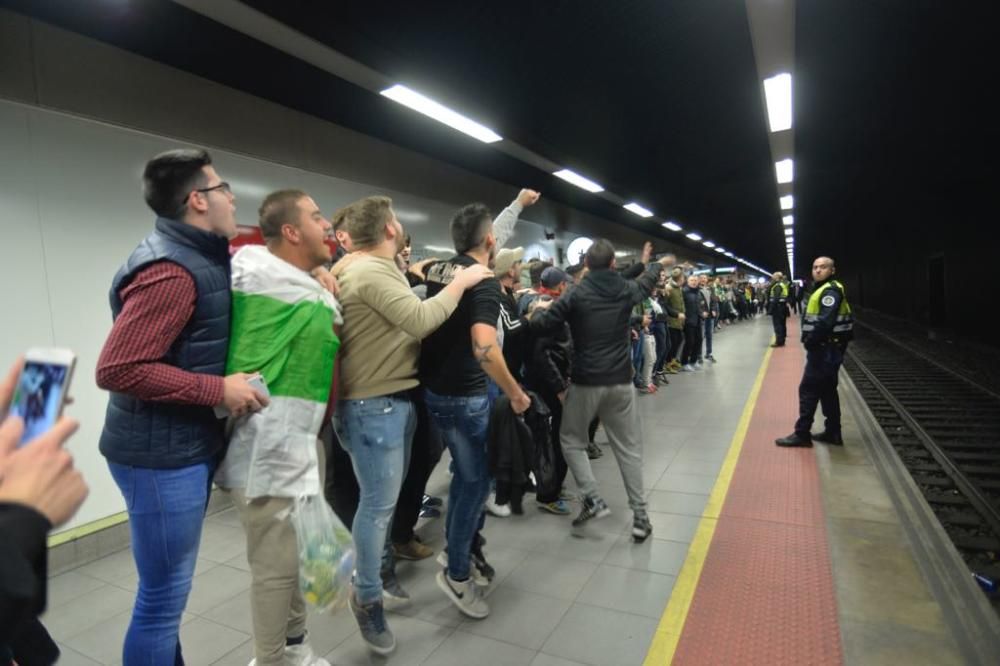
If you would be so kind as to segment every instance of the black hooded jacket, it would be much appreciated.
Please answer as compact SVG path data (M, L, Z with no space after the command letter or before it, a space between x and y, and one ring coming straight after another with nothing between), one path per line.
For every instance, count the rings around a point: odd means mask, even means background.
M532 331L543 331L556 329L565 323L569 324L573 343L572 382L576 384L607 386L631 383L633 372L631 352L630 321L633 307L652 294L659 276L662 265L653 261L636 280L627 280L615 270L591 270L579 285L562 296L547 310L537 310L530 322Z

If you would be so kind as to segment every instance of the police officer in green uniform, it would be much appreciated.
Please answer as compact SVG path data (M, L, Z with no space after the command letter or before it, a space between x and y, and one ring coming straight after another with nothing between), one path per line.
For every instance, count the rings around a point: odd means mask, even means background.
M777 272L772 275L772 283L769 292L769 305L775 337L775 341L770 347L779 347L784 346L786 337L786 320L788 316L788 307L787 303L789 294L788 284L784 282L782 273Z
M800 413L792 434L774 441L779 446L812 446L812 440L842 446L839 396L837 392L838 374L847 345L853 335L853 319L843 286L834 278L835 266L833 259L819 256L814 262L812 269L814 288L808 298L802 324L801 339L807 351L806 367L799 388ZM822 405L825 421L825 431L814 435L810 432L818 402Z

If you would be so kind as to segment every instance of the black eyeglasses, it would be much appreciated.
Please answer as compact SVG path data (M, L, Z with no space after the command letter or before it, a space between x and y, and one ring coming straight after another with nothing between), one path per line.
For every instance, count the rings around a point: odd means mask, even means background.
M197 188L192 192L207 193L213 191L218 190L227 195L233 194L229 182L223 181L214 186L205 188ZM185 198L183 203L186 203L190 197L189 193Z

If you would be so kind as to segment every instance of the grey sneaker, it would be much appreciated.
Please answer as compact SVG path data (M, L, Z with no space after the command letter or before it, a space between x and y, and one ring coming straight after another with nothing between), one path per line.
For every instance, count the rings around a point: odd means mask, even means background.
M481 560L489 569L491 572L489 579L486 574L479 566L480 564L474 556L470 555L470 573L471 579L477 586L484 587L488 587L495 572L485 561L485 557ZM445 547L435 560L444 568L446 574L448 567L448 559L447 550ZM483 542L485 545L485 538Z
M445 572L437 572L436 581L438 586L461 612L472 619L483 619L489 615L489 606L481 596L480 587L473 583L472 579L460 582L452 580Z
M396 646L396 641L386 622L382 601L380 600L364 606L359 605L352 591L349 598L349 605L359 626L361 637L371 651L383 656L391 654Z
M634 518L632 532L633 539L639 543L645 541L652 533L652 526L647 513L643 512L636 512Z
M604 500L597 496L584 498L583 507L578 517L571 522L574 527L581 526L593 519L597 519L605 517L611 514L611 511Z

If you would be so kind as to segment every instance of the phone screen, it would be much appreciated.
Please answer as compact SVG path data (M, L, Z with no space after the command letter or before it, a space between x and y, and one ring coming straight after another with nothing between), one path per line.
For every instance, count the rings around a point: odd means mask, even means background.
M24 366L16 389L10 414L21 417L26 426L20 443L23 444L46 432L54 425L59 416L63 403L69 367L61 364L27 361Z

